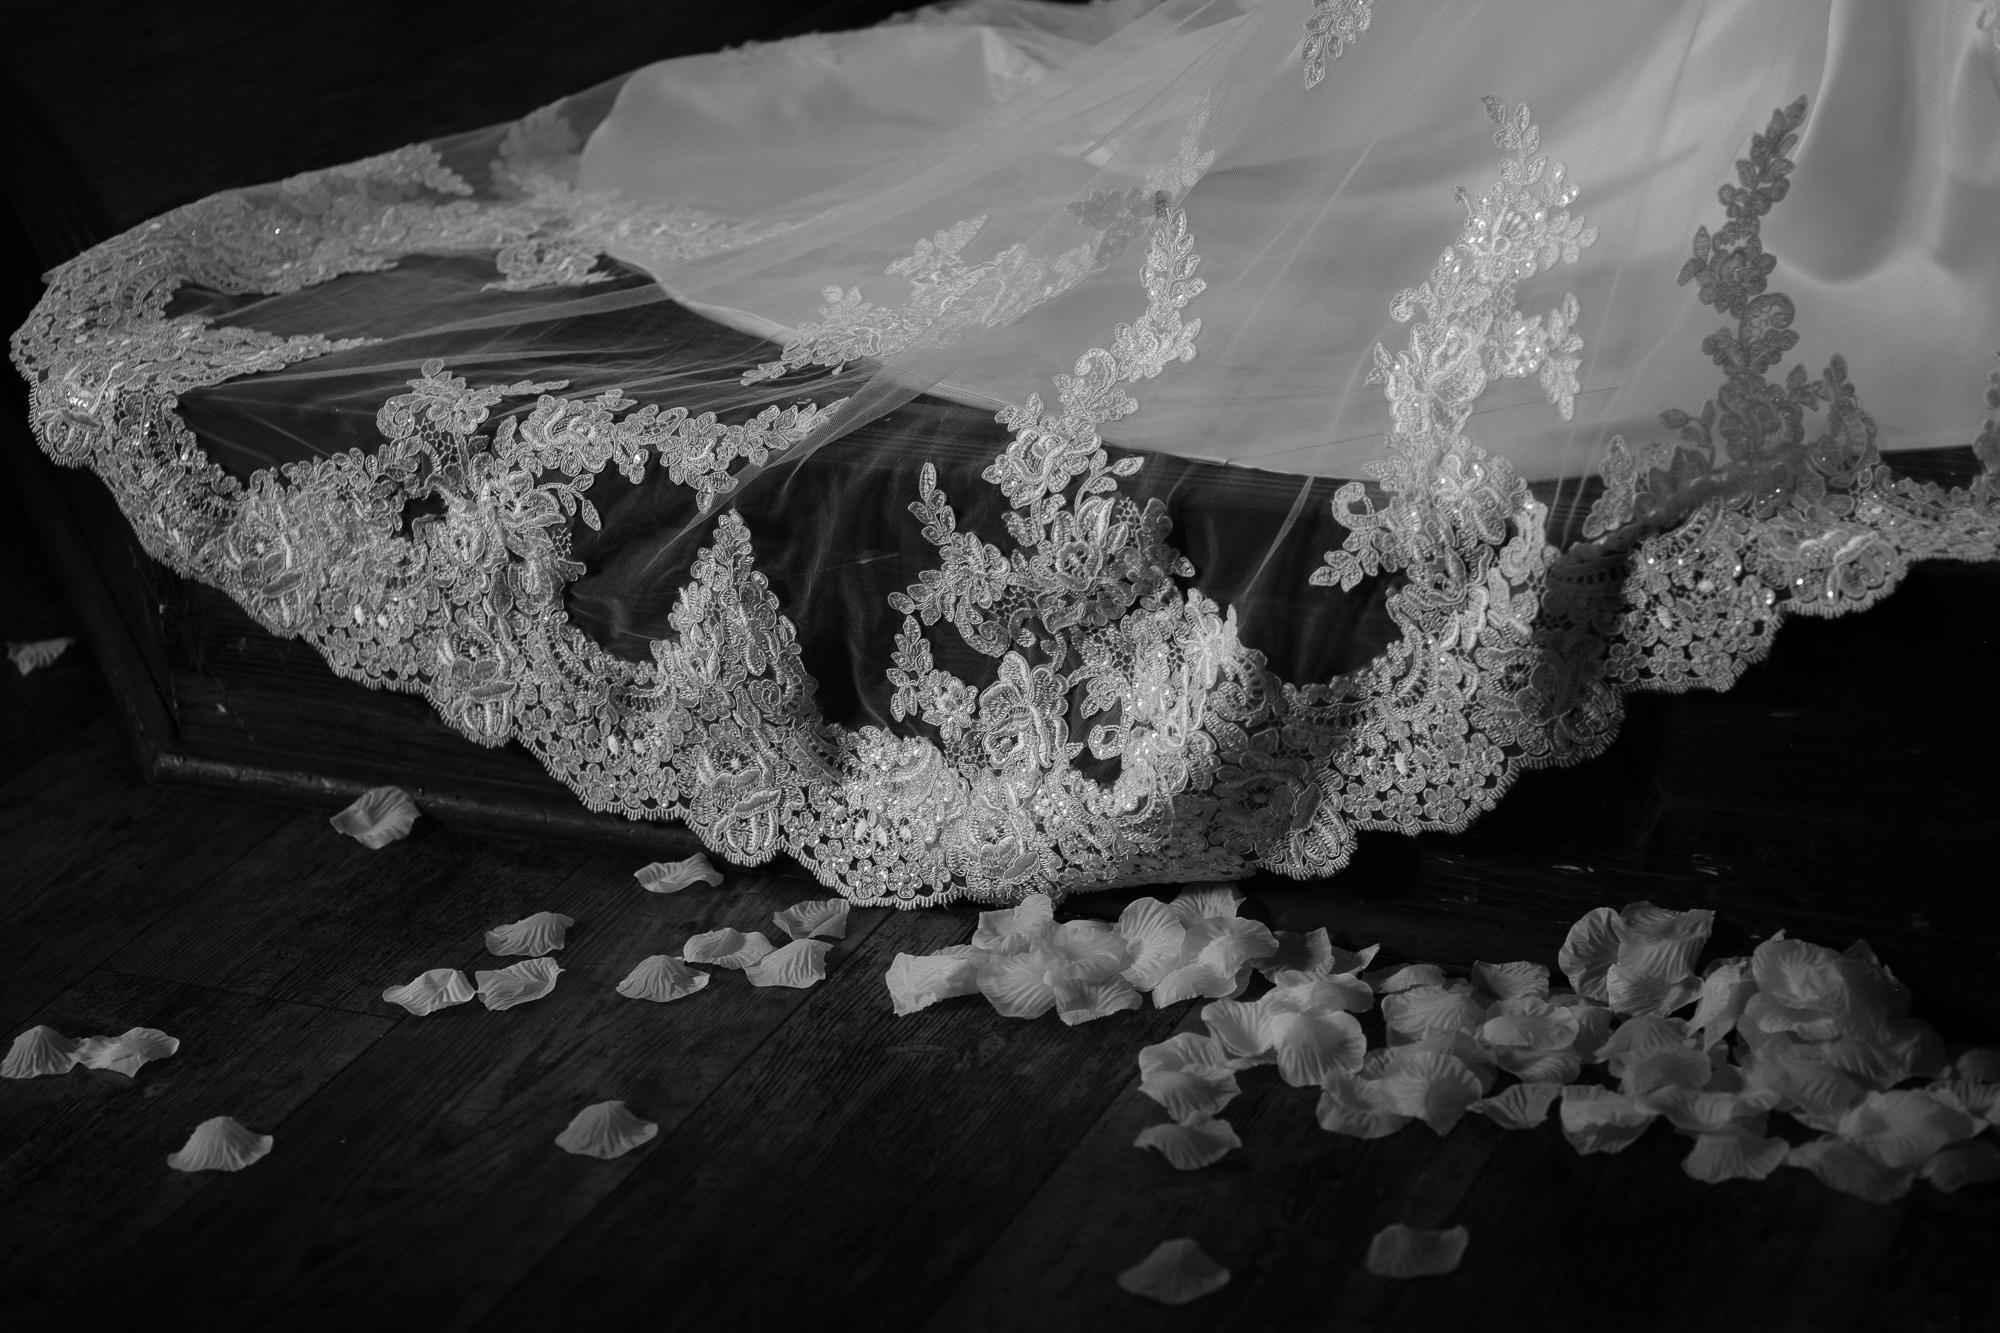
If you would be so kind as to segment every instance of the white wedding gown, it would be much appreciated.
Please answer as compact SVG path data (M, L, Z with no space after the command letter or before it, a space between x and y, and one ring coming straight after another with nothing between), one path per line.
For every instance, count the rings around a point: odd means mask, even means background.
M786 852L855 900L909 904L1344 865L1358 829L1462 829L1528 767L1582 760L1609 744L1628 691L1729 685L1792 613L1832 615L1874 602L1919 558L2000 558L2000 21L1969 0L1280 0L1071 6L980 0L885 26L660 63L504 126L189 205L71 261L14 345L50 455L104 475L151 551L366 683L422 691L471 739L523 742L592 807L687 822L713 849L744 863Z

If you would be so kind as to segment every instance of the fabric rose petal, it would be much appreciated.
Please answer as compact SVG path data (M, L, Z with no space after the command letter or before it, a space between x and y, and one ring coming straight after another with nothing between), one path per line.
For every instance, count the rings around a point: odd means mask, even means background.
M541 956L562 948L566 939L566 930L575 923L571 917L551 912L538 912L518 921L491 929L485 933L484 944L489 953L498 956Z
M1597 908L1573 925L1560 952L1559 965L1579 995L1609 1005L1617 1014L1667 1014L1693 1000L1701 988L1693 977L1694 964L1712 929L1713 912L1703 909L1675 912L1639 901L1616 913L1608 908Z
M1469 1233L1464 1226L1456 1226L1443 1230L1420 1230L1398 1223L1386 1227L1373 1237L1366 1258L1367 1271L1378 1276L1402 1279L1446 1274L1457 1270L1469 1242Z
M1244 992L1253 965L1277 952L1277 942L1266 926L1240 917L1204 918L1186 929L1176 966L1154 987L1152 994L1157 1007L1164 1008L1187 998L1231 998Z
M226 1115L203 1121L193 1132L185 1145L165 1160L172 1169L189 1173L209 1170L235 1172L259 1161L270 1152L274 1142L273 1136L253 1132Z
M1784 1164L1808 1170L1830 1188L1876 1203L1887 1203L1907 1193L1916 1174L1915 1167L1890 1167L1862 1147L1828 1135L1791 1147Z
M1562 1088L1552 1083L1517 1083L1498 1094L1473 1102L1466 1110L1486 1117L1502 1127L1511 1130L1531 1129L1547 1122L1549 1109L1561 1096Z
M562 970L552 958L540 957L526 960L503 969L475 972L476 991L483 1005L490 1011L500 1011L542 998L552 991Z
M1291 990L1273 990L1253 1004L1222 1000L1204 1007L1201 1015L1217 1039L1233 1056L1260 1061L1267 1057L1278 1065L1283 1081L1294 1087L1315 1087L1332 1071L1358 1071L1366 1052L1366 1040L1356 1019L1344 1010L1315 1008L1310 1005L1310 986Z
M1205 1118L1150 1126L1140 1132L1133 1143L1136 1148L1158 1150L1175 1169L1185 1171L1199 1169L1213 1164L1232 1150L1241 1146L1241 1140L1232 1126L1220 1119Z
M1785 1162L1790 1148L1783 1139L1763 1136L1745 1128L1699 1134L1691 1151L1683 1163L1683 1171L1692 1178L1708 1183L1737 1179L1763 1180Z
M27 642L8 642L6 646L7 655L21 676L25 676L36 670L49 666L76 642L75 638L66 636Z
M15 1079L38 1077L68 1073L78 1062L86 1040L68 1038L47 1025L38 1025L16 1036L0 1068L0 1077Z
M978 926L971 942L972 947L994 955L1009 955L1022 952L1042 941L1054 928L1054 904L1047 894L1034 893L1026 896L1013 908L980 913Z
M851 904L844 897L803 902L773 914L773 920L778 929L793 940L822 936L835 940L844 939Z
M1212 1036L1182 1032L1161 1043L1143 1048L1139 1053L1140 1091L1163 1106L1176 1122L1186 1123L1217 1115L1240 1091L1226 1051Z
M1117 1282L1124 1291L1168 1305L1184 1305L1221 1289L1231 1280L1229 1270L1206 1255L1192 1239L1180 1238L1163 1242L1139 1263L1119 1274Z
M127 1076L135 1076L142 1066L152 1061L175 1055L181 1044L178 1039L151 1028L133 1027L117 1037L97 1036L86 1039L77 1050L77 1062L86 1068L112 1071Z
M612 1100L587 1106L576 1115L553 1142L567 1153L609 1160L622 1156L654 1138L658 1132L657 1124L643 1120L628 1109L622 1101Z
M826 957L831 945L825 941L806 938L795 940L744 966L743 971L752 986L804 989L817 984L826 977Z
M330 818L329 822L335 830L352 838L371 850L378 850L408 835L420 813L411 796L393 785L368 789L351 804Z
M1987 1140L1979 1139L1962 1143L1942 1151L1920 1168L1918 1174L1940 1192L1952 1193L1968 1185L1986 1183L2000 1178L2000 1149Z
M1177 914L1159 900L1149 897L1133 900L1122 912L1116 927L1130 954L1131 961L1122 975L1138 991L1150 991L1178 966L1186 928Z
M1170 910L1184 926L1191 927L1203 920L1238 918L1244 895L1232 884L1222 884L1188 886L1168 904Z
M1657 1117L1657 1112L1621 1092L1593 1085L1569 1085L1562 1088L1560 1116L1565 1136L1579 1154L1618 1153L1639 1138Z
M696 970L669 955L661 954L642 959L616 987L617 993L623 997L656 1002L668 1002L689 996L709 985L710 974Z
M958 946L957 951L949 950L929 955L897 954L885 976L895 1015L903 1016L920 1011L943 999L980 993L979 971L986 958L985 954L968 946Z
M652 863L634 872L634 879L648 892L659 894L680 892L696 882L704 882L712 886L720 886L724 879L704 854L697 853L681 861Z
M682 958L687 963L710 965L741 970L763 958L774 950L770 942L761 932L744 933L730 927L691 936L684 944Z
M404 985L389 987L382 992L383 1002L398 1005L414 1016L425 1016L439 1009L468 1002L477 994L474 987L460 969L440 968L427 971Z

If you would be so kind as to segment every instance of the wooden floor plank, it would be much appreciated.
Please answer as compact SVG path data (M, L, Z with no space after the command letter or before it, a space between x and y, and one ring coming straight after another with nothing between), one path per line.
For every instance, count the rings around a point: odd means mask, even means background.
M175 1233L151 1246L142 1270L212 1329L465 1326L492 1309L511 1285L626 1178L666 1151L676 1129L783 1023L822 992L752 987L740 976L718 970L705 991L661 1005L620 997L613 988L641 957L676 950L693 933L726 924L771 931L770 913L808 896L800 880L737 874L722 888L656 897L636 888L624 855L597 858L566 883L550 907L577 915L575 939L556 956L565 970L552 996L510 1011L487 1012L476 1002L399 1024L325 1096L288 1124L288 1152L224 1207L195 1207ZM601 1161L564 1154L551 1142L578 1109L614 1098L661 1126L660 1139L620 1160ZM860 911L830 958L835 977L842 974L886 912ZM459 919L478 920L481 886L461 879L451 886Z
M1242 1093L1223 1113L1245 1144L1211 1168L1182 1173L1132 1141L1143 1128L1168 1120L1161 1108L1137 1090L1136 1077L924 1326L939 1333L962 1330L1375 1328L1401 1293L1361 1267L1370 1236L1392 1220L1423 1226L1445 1226L1497 1141L1487 1125L1465 1126L1443 1141L1419 1124L1386 1139L1364 1141L1328 1134L1315 1123L1317 1091L1287 1087L1268 1067L1239 1075ZM1163 1241L1188 1236L1233 1273L1224 1291L1175 1310L1124 1293L1115 1278ZM1302 1311L1322 1312L1308 1324L1299 1322Z
M545 909L573 916L579 941L602 927L604 899L641 892L629 878L618 890L594 885L580 901L565 889L565 881L590 853L569 843L499 841L421 821L412 836L374 851L331 829L323 812L301 812L276 835L116 953L112 965L135 973L223 986L265 996L379 1014L381 990L432 968L504 966L483 949L483 931Z
M151 1026L181 1039L180 1051L127 1077L110 1071L77 1070L65 1075L0 1083L0 1196L5 1198L7 1248L0 1260L0 1292L62 1310L80 1326L104 1327L99 1299L118 1286L119 1258L149 1235L178 1222L178 1213L195 1199L214 1197L224 1213L247 1184L291 1149L290 1116L392 1025L391 1020L267 1002L238 994L99 971L90 974L32 1015L68 1035L119 1034L134 1026ZM277 1138L273 1157L237 1175L175 1172L164 1163L201 1121L223 1114ZM155 1305L150 1323L172 1308Z
M911 1329L980 1257L1049 1171L1117 1096L1138 1047L1171 1031L1182 1015L1148 1008L1069 1029L1050 1016L1032 1022L999 1018L980 998L959 999L898 1019L882 979L897 952L926 953L970 938L969 913L900 914L881 927L799 1015L780 1029L699 1113L662 1140L646 1162L509 1296L504 1306L508 1326L528 1327L588 1305L595 1327L788 1328L803 1311L845 1312L877 1329Z
M114 793L104 804L88 801L30 823L13 837L10 860L29 867L14 884L35 886L6 902L0 921L11 938L30 942L30 947L11 951L8 967L0 971L0 1029L11 1035L25 1017L174 909L296 817L292 812L251 802L220 802L142 788Z

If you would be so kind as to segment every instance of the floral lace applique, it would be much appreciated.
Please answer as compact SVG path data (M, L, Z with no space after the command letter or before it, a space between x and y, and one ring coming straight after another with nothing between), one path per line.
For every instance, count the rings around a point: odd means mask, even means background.
M1327 61L1340 58L1347 47L1356 43L1372 22L1374 0L1314 0L1313 11L1306 20L1306 35L1301 46L1305 87L1310 89L1323 80L1327 72Z
M854 900L903 905L1249 873L1327 874L1347 862L1357 829L1462 829L1525 768L1584 759L1610 741L1626 691L1726 685L1765 650L1785 613L1835 614L1879 599L1915 559L2000 557L2000 371L1975 450L1987 471L1961 490L1892 478L1842 363L1774 385L1763 377L1790 346L1791 303L1766 289L1758 217L1780 198L1801 106L1779 113L1722 196L1730 222L1698 239L1685 279L1737 322L1706 341L1726 380L1700 417L1668 414L1677 444L1612 450L1589 539L1560 552L1544 538L1546 515L1512 467L1465 437L1473 400L1494 377L1537 375L1559 412L1575 392L1575 302L1534 320L1513 309L1517 284L1588 245L1592 232L1565 211L1575 193L1541 157L1528 115L1493 108L1509 158L1427 283L1398 298L1410 345L1375 358L1396 422L1388 462L1335 498L1351 536L1313 581L1331 585L1383 574L1400 639L1366 667L1321 685L1284 683L1238 638L1234 615L1192 588L1163 507L1120 493L1140 458L1112 459L1100 431L1137 408L1128 387L1192 358L1201 323L1182 314L1203 289L1184 208L1154 192L1142 314L1056 379L1055 408L1035 397L1001 415L1012 439L982 477L1006 496L1008 550L965 530L927 467L912 509L941 562L891 601L903 615L888 673L894 718L922 734L830 725L740 516L721 513L648 663L616 660L566 619L570 521L596 522L588 491L607 465L634 479L656 465L710 506L733 486L733 465L793 446L839 405L773 408L734 426L606 393L563 399L559 382L474 387L432 362L377 417L385 444L233 479L208 460L176 412L179 392L345 346L163 317L174 287L195 280L226 292L285 290L392 263L409 248L491 250L591 213L474 200L428 148L178 210L66 264L14 344L44 449L103 477L149 551L175 570L223 589L273 632L307 638L345 678L424 694L453 726L482 745L519 740L592 809L685 822L714 850L746 864L786 851ZM546 126L525 131L508 168L532 200L561 198L562 136ZM946 622L995 666L984 686L938 668L926 631ZM503 399L532 396L533 408L488 422Z
M1146 186L1095 192L1066 206L1067 215L1099 234L1096 241L1077 245L1046 262L1018 243L979 264L968 264L961 254L989 221L985 215L965 220L918 241L911 255L890 264L884 273L907 278L911 292L899 306L883 306L865 300L859 288L825 287L819 321L803 322L787 341L779 358L759 365L741 376L744 385L776 379L813 365L838 370L851 361L886 358L914 347L949 347L971 329L1005 327L1099 271L1178 203L1214 160L1214 151L1201 148L1213 100L1206 94L1193 106L1174 155L1149 172Z

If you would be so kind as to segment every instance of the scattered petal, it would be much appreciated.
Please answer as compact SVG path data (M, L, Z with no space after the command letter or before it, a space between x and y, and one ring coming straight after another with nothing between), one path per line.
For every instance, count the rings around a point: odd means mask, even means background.
M1887 1203L1906 1194L1916 1173L1913 1167L1892 1168L1856 1145L1831 1137L1822 1137L1791 1148L1784 1164L1809 1170L1830 1188L1876 1203Z
M1123 1011L1142 1008L1144 1002L1139 992L1121 976L1115 974L1099 980L1057 980L1053 985L1058 1016L1065 1025L1074 1025Z
M1561 1088L1555 1084L1523 1082L1513 1085L1501 1093L1472 1103L1466 1110L1485 1116L1506 1129L1531 1129L1547 1121L1549 1108L1560 1098Z
M1749 973L1751 960L1744 958L1721 959L1711 964L1703 980L1695 1012L1688 1024L1690 1033L1700 1034L1705 1047L1712 1047L1734 1029L1756 987Z
M1861 1101L1866 1089L1844 1072L1809 1057L1803 1048L1787 1046L1774 1042L1755 1048L1743 1067L1746 1088L1770 1095L1774 1108L1786 1111L1813 1128L1831 1131L1846 1112Z
M1056 960L1044 949L1038 948L1030 952L989 957L979 970L978 986L1000 1016L1033 1020L1055 1007L1057 996L1049 978L1050 968Z
M1122 911L1116 929L1130 951L1131 961L1123 974L1126 980L1140 991L1149 991L1177 967L1186 929L1174 912L1158 900L1148 897L1135 900Z
M687 963L714 965L727 968L744 969L772 952L773 946L761 932L743 933L730 927L691 936L684 945L682 957Z
M1153 987L1152 994L1156 1007L1164 1008L1187 999L1228 997L1241 994L1247 985L1247 978L1221 973L1203 963L1197 962L1176 968Z
M1163 1242L1140 1263L1120 1274L1117 1280L1120 1287L1129 1293L1170 1305L1184 1305L1220 1289L1230 1281L1230 1271L1203 1253L1192 1239L1181 1238Z
M997 955L1017 954L1046 938L1053 929L1054 902L1045 894L1034 893L1028 895L1014 908L980 913L978 927L971 942L973 947Z
M1523 1084L1542 1085L1561 1085L1575 1081L1581 1072L1582 1062L1579 1056L1572 1050L1536 1051L1523 1048L1499 1047L1491 1050L1491 1056L1498 1068L1522 1080Z
M1398 1223L1389 1225L1375 1235L1371 1242L1365 1263L1369 1272L1381 1277L1402 1278L1443 1275L1455 1271L1461 1263L1470 1235L1464 1225L1441 1230L1420 1230Z
M1397 1049L1375 1084L1387 1104L1400 1115L1423 1120L1438 1135L1448 1134L1465 1112L1484 1093L1479 1081L1470 1069L1454 1055L1431 1050Z
M1558 965L1579 995L1602 1003L1608 1000L1606 979L1610 968L1617 961L1619 952L1618 915L1609 907L1600 907L1588 913L1572 926L1558 955Z
M500 970L475 972L476 992L486 1008L492 1011L503 1010L544 997L553 989L562 970L552 958L540 957L526 960Z
M1211 1066L1190 1066L1177 1068L1163 1068L1141 1073L1140 1091L1161 1105L1177 1123L1189 1123L1218 1115L1240 1091L1232 1070Z
M95 1036L85 1040L78 1049L76 1060L86 1068L108 1070L128 1076L135 1076L140 1067L151 1061L168 1057L176 1053L181 1043L176 1039L152 1028L134 1027L117 1037Z
M1241 1141L1235 1130L1225 1121L1217 1119L1200 1119L1192 1121L1153 1125L1140 1132L1133 1145L1141 1149L1152 1148L1158 1150L1174 1168L1184 1171L1198 1169L1211 1165L1231 1150L1241 1146Z
M50 665L69 647L75 643L75 638L66 636L43 640L24 642L8 642L7 654L22 677L36 670Z
M752 986L808 989L826 977L826 957L831 945L825 941L806 938L794 940L742 968Z
M1257 922L1235 917L1209 917L1190 925L1184 934L1181 958L1182 964L1201 963L1219 975L1235 977L1243 974L1257 962L1269 957L1277 951L1277 941L1268 928Z
M219 1116L204 1121L196 1128L183 1148L167 1157L167 1164L173 1169L185 1172L216 1170L233 1172L259 1161L271 1151L274 1136L255 1133L229 1117Z
M1486 1007L1461 981L1450 986L1418 986L1382 997L1381 1010L1393 1045L1404 1044L1442 1033L1477 1030L1484 1019Z
M1658 1114L1652 1109L1617 1091L1592 1085L1569 1085L1562 1088L1561 1121L1565 1136L1579 1154L1615 1153L1628 1146L1642 1135Z
M1860 1147L1890 1168L1918 1167L1951 1144L1970 1138L1984 1129L1984 1123L1923 1090L1900 1090L1884 1092L1870 1091L1841 1117L1838 1131L1841 1139Z
M475 996L474 987L461 970L446 968L427 970L407 984L389 987L382 992L383 1001L400 1006L413 1015L424 1016L443 1008L467 1002Z
M1546 1001L1549 991L1549 970L1543 965L1524 961L1504 964L1491 964L1475 961L1472 975L1480 988L1502 1001L1530 998Z
M822 936L835 940L844 939L851 905L844 897L804 902L774 914L773 919L779 929L794 940Z
M902 1016L917 1012L943 999L979 993L978 974L986 956L978 952L964 957L949 952L923 956L898 953L885 975L896 1016Z
M393 785L368 790L329 821L333 828L372 849L377 850L408 835L419 813L418 807L407 793Z
M2000 1083L2000 1049L1990 1048L1973 1048L1963 1053L1954 1064L1953 1071L1958 1078L1974 1083Z
M1359 1078L1336 1070L1324 1079L1316 1113L1319 1125L1327 1131L1367 1139L1384 1137L1402 1128L1412 1118L1397 1112L1386 1092L1377 1081Z
M1099 982L1118 977L1132 961L1131 950L1117 929L1105 922L1078 920L1055 926L1048 936L1048 946L1067 963L1065 973L1069 979L1081 982Z
M1366 1039L1357 1020L1346 1011L1293 1011L1266 1005L1263 1028L1284 1082L1293 1087L1318 1087L1327 1074L1336 1070L1351 1072L1359 1070L1366 1052Z
M1687 1049L1684 1026L1676 1020L1650 1015L1630 1019L1618 1027L1598 1053L1598 1058L1606 1061L1612 1075L1621 1077L1632 1064L1661 1051Z
M0 1068L0 1077L20 1079L67 1073L78 1061L86 1040L68 1038L47 1025L38 1025L16 1036Z
M1358 974L1350 972L1331 975L1320 975L1294 971L1278 971L1270 974L1274 987L1273 994L1282 994L1284 1006L1298 1010L1365 1012L1374 1006L1373 990Z
M1762 1180L1786 1162L1789 1149L1784 1140L1739 1129L1699 1134L1691 1151L1683 1163L1683 1170L1689 1177L1711 1184L1734 1179Z
M1229 882L1207 885L1191 885L1184 889L1168 906L1184 926L1191 927L1205 920L1238 918L1244 895Z
M1651 1051L1641 1058L1626 1062L1620 1078L1620 1090L1632 1097L1643 1097L1659 1089L1671 1087L1693 1091L1703 1088L1711 1077L1711 1063L1704 1052L1682 1047Z
M704 854L697 853L681 861L652 863L633 873L634 877L645 891L661 894L680 892L698 881L719 887L724 879Z
M1488 1008L1486 1020L1478 1029L1479 1040L1490 1047L1516 1047L1538 1052L1565 1051L1573 1045L1580 1026L1580 1017L1573 1008L1551 1005L1544 999L1531 995L1503 999Z
M1366 975L1362 979L1369 982L1378 995L1389 995L1421 987L1443 987L1447 980L1441 968L1431 964L1416 964L1395 968L1388 968Z
M553 1142L568 1153L607 1159L617 1158L655 1137L658 1131L657 1124L643 1120L627 1109L622 1101L613 1100L593 1104L580 1111Z
M1940 1192L1952 1193L1967 1185L1985 1183L2000 1178L2000 1149L1990 1142L1980 1139L1959 1144L1944 1150L1921 1167L1918 1174Z
M693 969L669 955L647 956L616 987L617 993L628 998L659 1002L667 1002L683 998L701 990L709 984L711 974Z
M493 928L485 933L485 948L495 956L513 956L518 955L541 956L563 947L568 927L574 924L573 918L550 912L539 912L513 923Z

